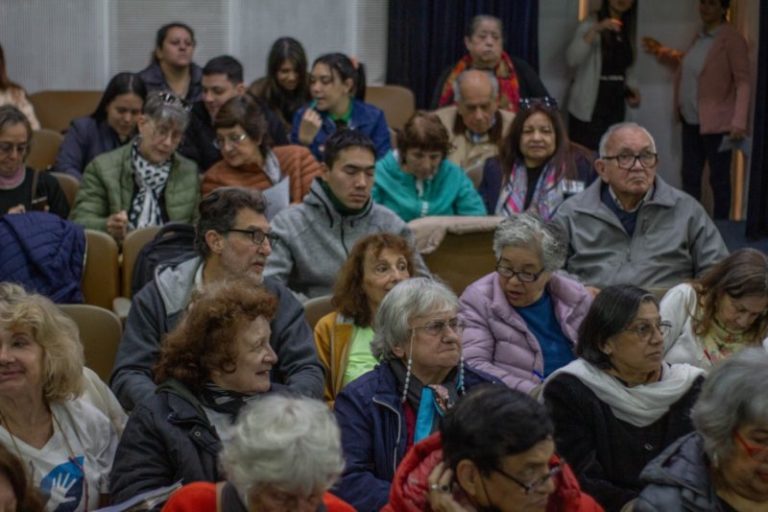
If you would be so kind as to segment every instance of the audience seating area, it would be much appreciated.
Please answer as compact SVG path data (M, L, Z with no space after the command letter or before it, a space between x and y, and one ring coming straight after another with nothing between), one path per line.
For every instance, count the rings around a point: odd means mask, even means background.
M33 93L28 98L33 106L42 128L60 132L65 131L73 119L88 115L94 111L104 91L68 90L49 90Z
M32 168L41 171L49 169L55 162L58 151L64 137L59 132L46 128L33 132L29 154L26 161L27 165Z
M81 341L84 348L86 365L97 373L102 380L108 382L122 334L122 325L119 318L111 311L102 307L86 304L63 304L58 307L66 314L74 320L78 327Z

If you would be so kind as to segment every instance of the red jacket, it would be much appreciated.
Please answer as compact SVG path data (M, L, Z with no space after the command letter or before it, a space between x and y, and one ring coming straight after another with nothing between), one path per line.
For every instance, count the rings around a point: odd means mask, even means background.
M389 502L381 512L432 512L427 498L428 490L428 476L433 469L443 458L440 434L436 433L411 448L399 466L393 480L390 492ZM577 479L568 465L563 463L561 472L555 477L556 489L549 499L547 512L603 512L602 508L588 495L581 492ZM460 502L467 502L464 497L455 492L454 498ZM555 465L561 460L554 454L549 464Z

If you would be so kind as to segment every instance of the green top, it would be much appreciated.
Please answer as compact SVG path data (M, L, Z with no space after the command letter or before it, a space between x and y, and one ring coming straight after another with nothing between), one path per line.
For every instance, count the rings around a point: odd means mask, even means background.
M374 335L374 330L370 327L364 327L354 326L348 354L348 360L346 368L344 372L342 384L345 386L365 373L373 369L377 362L372 354L370 345Z
M329 117L332 121L336 122L340 121L347 125L348 125L352 115L354 101L351 98L350 99L347 111L341 116L337 116L333 114L329 113Z

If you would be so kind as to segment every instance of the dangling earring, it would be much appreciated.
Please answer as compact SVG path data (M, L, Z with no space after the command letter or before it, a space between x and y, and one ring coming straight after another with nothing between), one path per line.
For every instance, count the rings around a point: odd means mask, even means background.
M464 378L464 368L463 349L460 353L460 357L458 373L458 380L457 384L459 394L462 395L465 393Z
M405 378L404 383L403 393L401 398L401 402L404 403L406 402L412 370L412 365L413 357L412 359L413 339L413 331L409 343L409 351L407 364L406 369L407 369Z

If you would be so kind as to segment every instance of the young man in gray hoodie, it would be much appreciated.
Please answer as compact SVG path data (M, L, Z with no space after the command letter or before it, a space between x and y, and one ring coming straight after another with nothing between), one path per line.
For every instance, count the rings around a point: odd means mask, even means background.
M331 294L338 273L356 240L371 234L386 232L402 236L412 242L412 235L407 225L395 213L383 206L372 203L371 192L374 181L375 147L369 138L360 132L346 129L337 131L326 141L324 171L322 175L316 178L303 202L281 211L272 221L272 231L279 240L268 259L264 275L281 281L302 299L306 299ZM430 276L420 255L415 253L417 275Z
M131 410L144 398L153 394L156 386L153 380L152 370L159 356L161 339L176 326L187 307L194 291L222 278L243 277L259 282L278 299L278 310L271 324L270 344L279 358L272 371L273 386L283 385L304 395L321 398L323 389L323 371L316 354L312 333L305 319L303 307L283 284L271 278L262 278L265 262L273 248L269 223L265 216L265 203L260 191L224 186L203 197L199 207L200 216L196 229L195 244L198 254L183 261L161 264L156 271L154 279L142 288L133 299L110 382L112 389L124 408Z

